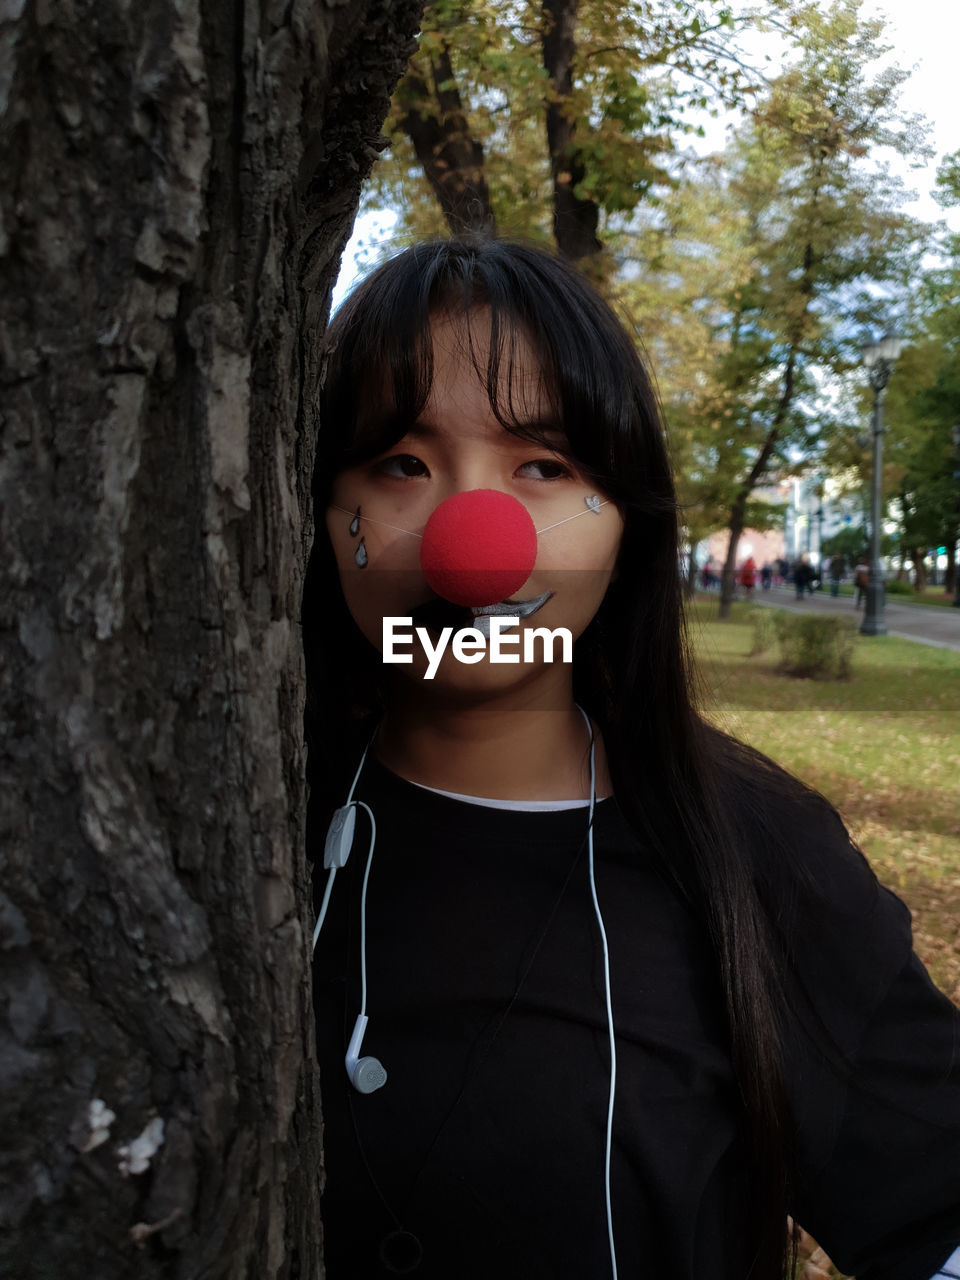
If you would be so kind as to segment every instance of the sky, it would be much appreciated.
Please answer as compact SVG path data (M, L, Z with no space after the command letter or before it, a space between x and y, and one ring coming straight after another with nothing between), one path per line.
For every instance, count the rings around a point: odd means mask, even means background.
M917 201L908 206L908 212L927 221L946 219L952 230L960 232L960 208L944 212L932 197L937 165L944 155L960 150L960 112L957 107L960 70L957 53L960 36L960 0L862 0L861 11L864 16L880 16L886 21L885 42L894 46L889 58L913 73L901 89L901 103L906 111L926 116L930 126L929 142L935 149L935 158L919 170L895 167L907 184L918 193Z
M931 142L937 151L937 160L948 153L960 150L960 112L957 107L960 70L957 53L960 36L960 3L956 0L864 0L862 11L866 14L886 17L890 41L895 47L894 56L901 66L915 69L901 91L904 106L927 117L931 125ZM931 199L915 207L920 216L934 218L943 214ZM924 187L932 187L936 166L934 161L927 170ZM949 218L955 230L960 230L956 210Z
M919 169L911 169L896 156L890 166L919 197L908 205L906 211L929 222L945 218L953 231L960 233L960 208L943 211L932 198L937 162L946 154L960 150L960 55L960 0L862 0L863 15L884 17L887 24L887 42L894 46L891 58L906 68L915 68L902 90L902 104L907 112L923 114L930 123L929 141L935 150L935 158ZM357 276L358 264L376 241L388 237L396 216L386 211L366 214L357 220L353 235L344 253L341 270L332 303L336 307ZM722 144L722 137L717 136L715 146Z

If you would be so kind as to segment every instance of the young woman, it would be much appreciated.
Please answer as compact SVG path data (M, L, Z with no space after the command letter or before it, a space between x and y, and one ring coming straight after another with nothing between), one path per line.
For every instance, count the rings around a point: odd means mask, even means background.
M316 947L316 1008L326 1127L325 1252L329 1280L408 1275L434 1280L649 1277L659 1280L776 1280L789 1257L788 1213L859 1280L929 1280L960 1242L960 1012L933 987L912 951L908 910L878 883L829 804L774 765L706 724L695 707L683 625L676 502L654 393L631 336L575 270L532 248L496 242L417 245L370 275L331 324L315 490L319 527L305 593L312 843L323 897ZM438 648L445 628L489 632L500 615L517 616L515 663ZM536 627L570 632L572 662L535 646L525 658L520 641ZM497 599L483 564L478 588L469 565L488 546L517 580ZM389 661L384 619L409 618L408 663Z

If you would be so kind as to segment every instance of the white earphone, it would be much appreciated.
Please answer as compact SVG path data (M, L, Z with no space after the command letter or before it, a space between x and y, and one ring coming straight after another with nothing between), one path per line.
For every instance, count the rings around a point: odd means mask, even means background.
M361 895L361 1007L345 1054L345 1067L350 1084L360 1093L369 1094L382 1087L387 1081L387 1072L379 1060L372 1056L359 1057L368 1021L366 1014L367 987L366 964L366 903L368 883L376 836L376 822L371 809L364 802L352 800L372 739L363 753L345 804L334 812L325 840L324 866L329 872L321 905L313 935L313 946L315 950L328 907L336 872L347 863L353 844L357 809L362 808L367 812L372 827Z
M371 1056L358 1057L368 1020L362 1013L356 1021L345 1058L345 1064L349 1080L357 1091L364 1094L372 1093L383 1086L387 1079L387 1072L378 1059Z

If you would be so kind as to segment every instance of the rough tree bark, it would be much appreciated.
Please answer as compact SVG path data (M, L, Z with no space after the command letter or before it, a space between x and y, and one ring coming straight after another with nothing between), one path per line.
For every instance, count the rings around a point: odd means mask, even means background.
M302 662L297 621L308 530L313 398L331 286L393 89L407 61L421 6L416 0L247 0L241 5L208 0L4 0L0 5L0 499L0 1128L0 1273L6 1280L146 1278L268 1280L322 1276L319 1239L320 1121L308 984L309 893L303 847Z

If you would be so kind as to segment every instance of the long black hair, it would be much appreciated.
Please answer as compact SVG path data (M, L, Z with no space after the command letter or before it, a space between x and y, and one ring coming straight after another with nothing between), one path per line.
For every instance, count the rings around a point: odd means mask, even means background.
M382 707L382 663L348 615L322 519L333 480L344 468L385 451L400 439L426 403L432 379L430 318L482 314L491 336L485 379L493 410L506 429L527 433L499 392L502 368L515 359L518 337L532 346L576 462L616 502L625 520L617 576L575 650L574 694L602 729L616 800L640 840L653 851L702 919L714 945L725 995L732 1058L742 1093L751 1155L749 1206L757 1246L751 1277L780 1280L790 1253L787 1228L790 1152L780 1047L778 967L750 852L757 825L743 817L764 762L705 722L697 710L684 616L677 500L656 394L635 341L610 307L573 267L536 248L498 241L436 241L417 245L389 261L366 278L343 305L328 330L314 489L318 530L304 594L304 634L308 676L308 736L312 831L322 831ZM393 410L381 412L385 392Z

